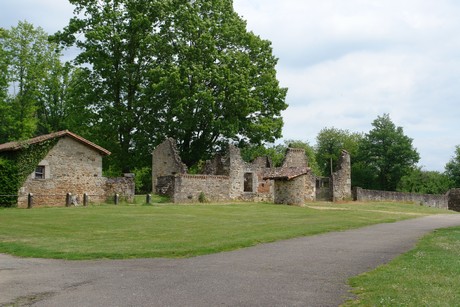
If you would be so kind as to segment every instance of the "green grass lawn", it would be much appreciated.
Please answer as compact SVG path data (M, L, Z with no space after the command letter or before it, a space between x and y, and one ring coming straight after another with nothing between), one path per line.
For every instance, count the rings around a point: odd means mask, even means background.
M141 205L142 200L138 200L138 205L109 205L63 208L9 209L0 209L0 252L26 257L58 258L67 259L95 259L108 258L113 259L167 257L187 257L236 249L255 245L261 243L326 232L350 229L378 223L391 222L428 214L447 213L447 211L406 204L358 203L333 204L329 203L314 203L305 208L266 204L256 204L252 203L220 205L175 205L169 204Z
M350 280L350 284L355 288L355 292L358 296L357 300L348 302L343 306L455 306L460 306L460 227L448 229L440 229L422 239L414 250L395 259L387 265L382 266L371 272L363 274Z

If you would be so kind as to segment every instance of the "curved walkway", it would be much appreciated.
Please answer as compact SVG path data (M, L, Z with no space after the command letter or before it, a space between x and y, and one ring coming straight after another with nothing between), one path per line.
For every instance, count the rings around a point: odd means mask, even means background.
M240 250L186 259L141 259L110 261L71 261L17 258L0 254L0 307L14 303L18 306L226 306L337 306L349 297L349 288L346 284L348 278L370 270L413 248L418 239L434 229L460 225L460 215L436 215L388 224L381 224L348 231L331 233L261 245Z

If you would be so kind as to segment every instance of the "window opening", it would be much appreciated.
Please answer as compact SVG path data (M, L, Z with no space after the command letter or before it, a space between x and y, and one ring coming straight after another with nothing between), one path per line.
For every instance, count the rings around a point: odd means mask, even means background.
M37 166L35 170L35 179L45 179L45 166Z
M245 173L244 176L244 192L253 192L253 174L251 173Z

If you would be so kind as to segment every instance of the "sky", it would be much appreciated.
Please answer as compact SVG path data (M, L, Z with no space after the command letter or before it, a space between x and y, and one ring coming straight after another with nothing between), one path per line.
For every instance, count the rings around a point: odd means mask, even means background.
M313 146L320 130L326 127L366 133L372 129L372 121L387 112L395 125L403 127L405 134L413 139L413 144L422 157L419 164L423 169L441 171L454 154L455 146L460 144L460 18L460 1L454 0L276 0L234 0L234 9L247 23L248 30L272 42L273 52L278 59L277 77L282 87L288 88L286 101L290 106L283 113L284 123L283 138L307 141ZM21 20L26 20L51 34L63 28L72 16L73 7L65 0L0 0L0 27L9 28L16 25Z

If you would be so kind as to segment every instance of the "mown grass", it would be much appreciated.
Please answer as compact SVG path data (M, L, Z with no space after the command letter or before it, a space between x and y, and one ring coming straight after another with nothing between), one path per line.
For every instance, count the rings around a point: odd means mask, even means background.
M113 259L167 257L188 257L237 249L261 243L326 232L344 230L379 223L392 222L421 215L440 213L446 213L446 211L405 204L361 204L357 203L335 204L327 204L315 203L305 208L284 206L269 204L233 204L179 205L165 204L145 205L141 198L136 205L110 205L64 208L0 209L0 252L25 257L58 258L67 259L97 259L106 258Z
M438 230L422 239L414 250L395 259L387 265L382 266L371 272L363 274L350 280L350 285L355 288L354 292L358 295L358 299L348 302L343 306L448 306L460 306L460 227L455 228Z

